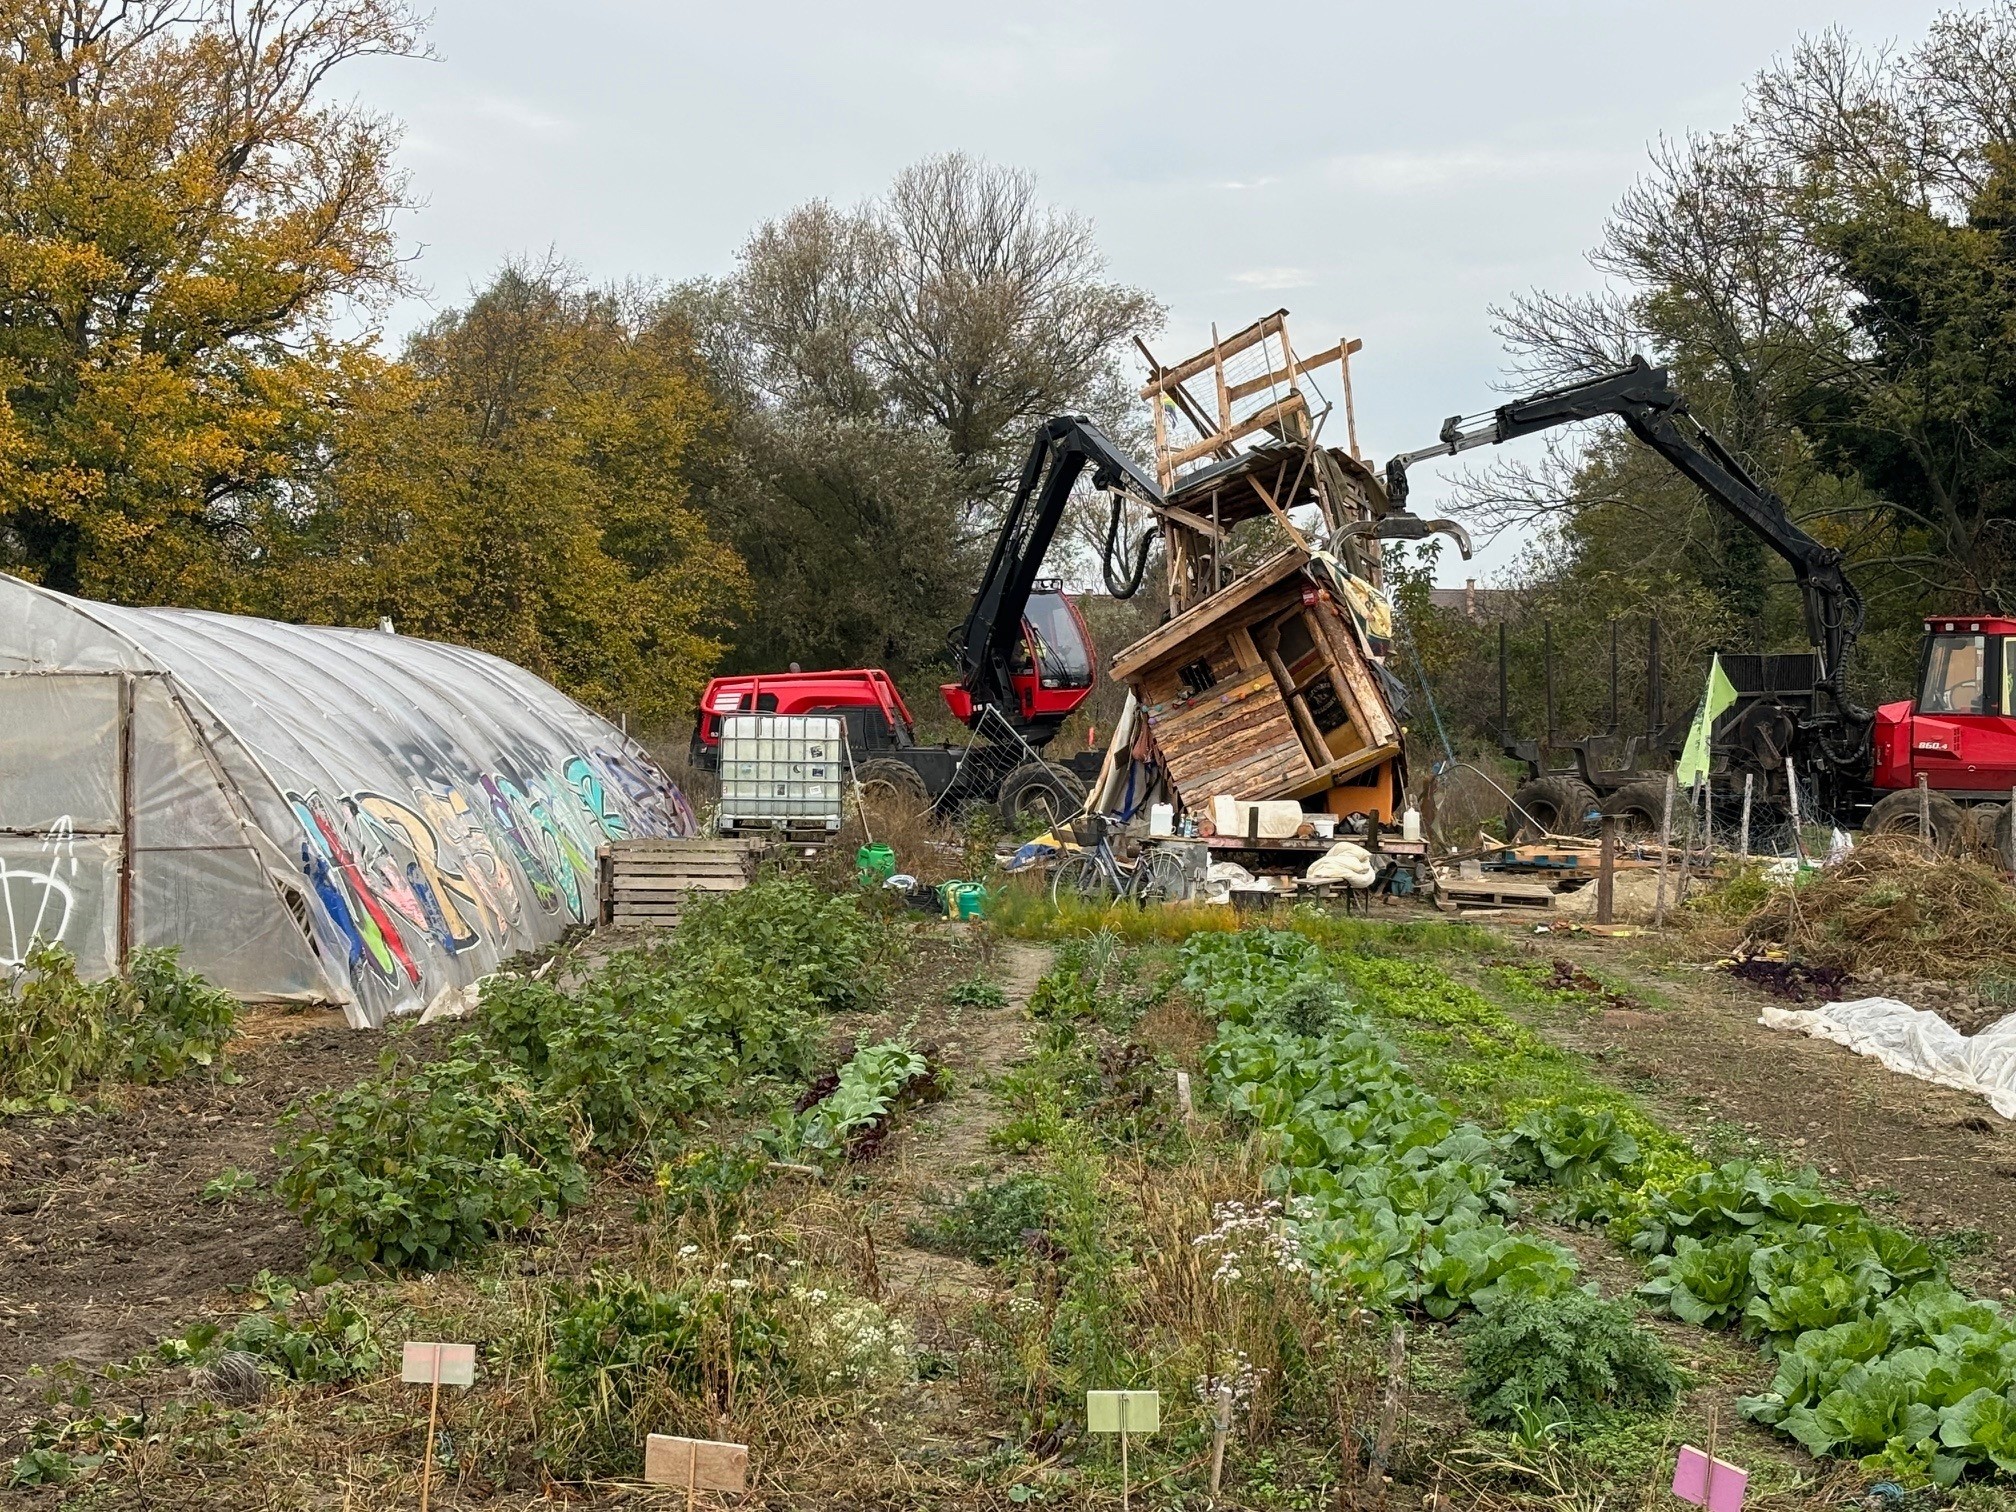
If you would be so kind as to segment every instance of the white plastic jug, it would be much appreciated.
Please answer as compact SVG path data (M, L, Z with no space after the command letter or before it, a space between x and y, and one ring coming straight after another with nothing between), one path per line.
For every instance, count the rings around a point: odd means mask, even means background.
M1413 843L1421 840L1421 817L1418 809L1410 806L1402 814L1402 837L1404 842Z
M1172 803L1155 803L1150 805L1149 816L1149 833L1151 837L1168 837L1174 834L1174 808Z

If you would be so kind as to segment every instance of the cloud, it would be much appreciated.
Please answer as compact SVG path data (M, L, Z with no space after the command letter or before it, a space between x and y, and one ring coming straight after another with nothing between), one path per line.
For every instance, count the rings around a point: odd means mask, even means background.
M1262 188L1277 182L1276 176L1267 175L1250 180L1228 180L1217 183L1214 187L1229 191L1242 191Z
M1317 281L1315 275L1308 270L1294 267L1274 267L1248 270L1230 275L1230 282L1264 291L1281 291L1312 286Z
M1331 187L1389 195L1594 176L1615 177L1621 168L1628 173L1642 159L1639 150L1568 148L1507 148L1494 145L1470 145L1428 151L1398 150L1338 155L1326 161L1321 171Z

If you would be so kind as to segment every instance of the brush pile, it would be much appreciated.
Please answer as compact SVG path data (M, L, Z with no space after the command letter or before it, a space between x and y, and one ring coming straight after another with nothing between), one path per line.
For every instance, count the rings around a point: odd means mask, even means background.
M1838 967L1862 977L1880 971L1946 979L1992 969L2016 967L2016 893L1993 869L1968 859L1930 856L1914 836L1877 836L1864 839L1849 856L1793 887L1776 889L1750 916L1744 929L1751 946L1782 945L1789 955L1815 965Z

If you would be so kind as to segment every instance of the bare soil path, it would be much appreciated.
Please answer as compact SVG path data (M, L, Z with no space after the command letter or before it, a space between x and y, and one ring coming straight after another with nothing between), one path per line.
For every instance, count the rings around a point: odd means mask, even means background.
M1981 1098L1908 1078L1837 1045L1758 1024L1760 1009L1784 1002L1709 966L1664 961L1649 942L1553 937L1537 946L1542 958L1556 957L1646 987L1647 1008L1554 1011L1535 1026L1558 1043L1591 1056L1602 1074L1645 1098L1659 1113L1712 1148L1733 1155L1751 1147L1814 1167L1882 1215L1949 1245L1956 1275L1977 1288L2007 1297L2016 1286L2016 1123L1998 1117Z
M1026 1052L1030 1022L1026 1010L1031 993L1052 962L1049 948L1013 940L995 941L980 972L1004 994L1001 1006L953 1008L935 1029L941 1059L955 1080L955 1094L915 1112L890 1142L884 1160L883 1202L875 1227L892 1291L908 1294L913 1309L928 1316L933 1303L989 1285L985 1271L970 1262L917 1248L907 1238L912 1224L928 1221L941 1205L968 1188L1003 1176L1015 1162L990 1147L989 1138L1002 1116L986 1085Z
M44 1385L28 1375L30 1366L70 1359L89 1366L128 1358L213 1312L238 1313L227 1288L242 1287L263 1269L298 1276L306 1267L305 1230L270 1196L280 1115L297 1096L352 1083L375 1068L385 1038L348 1029L339 1012L256 1007L245 1014L227 1056L235 1081L195 1074L161 1087L113 1088L103 1109L82 1114L0 1121L0 1458L9 1453L23 1420L39 1414ZM204 1187L232 1168L256 1178L259 1187L229 1202L203 1200ZM425 1044L437 1032L426 1028L407 1044Z

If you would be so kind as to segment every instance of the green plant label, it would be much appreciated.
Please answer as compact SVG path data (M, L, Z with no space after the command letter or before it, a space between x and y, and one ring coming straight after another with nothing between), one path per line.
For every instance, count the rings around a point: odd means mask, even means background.
M1149 1390L1110 1390L1087 1392L1087 1429L1094 1433L1125 1433L1131 1435L1152 1433L1160 1429L1160 1392Z

